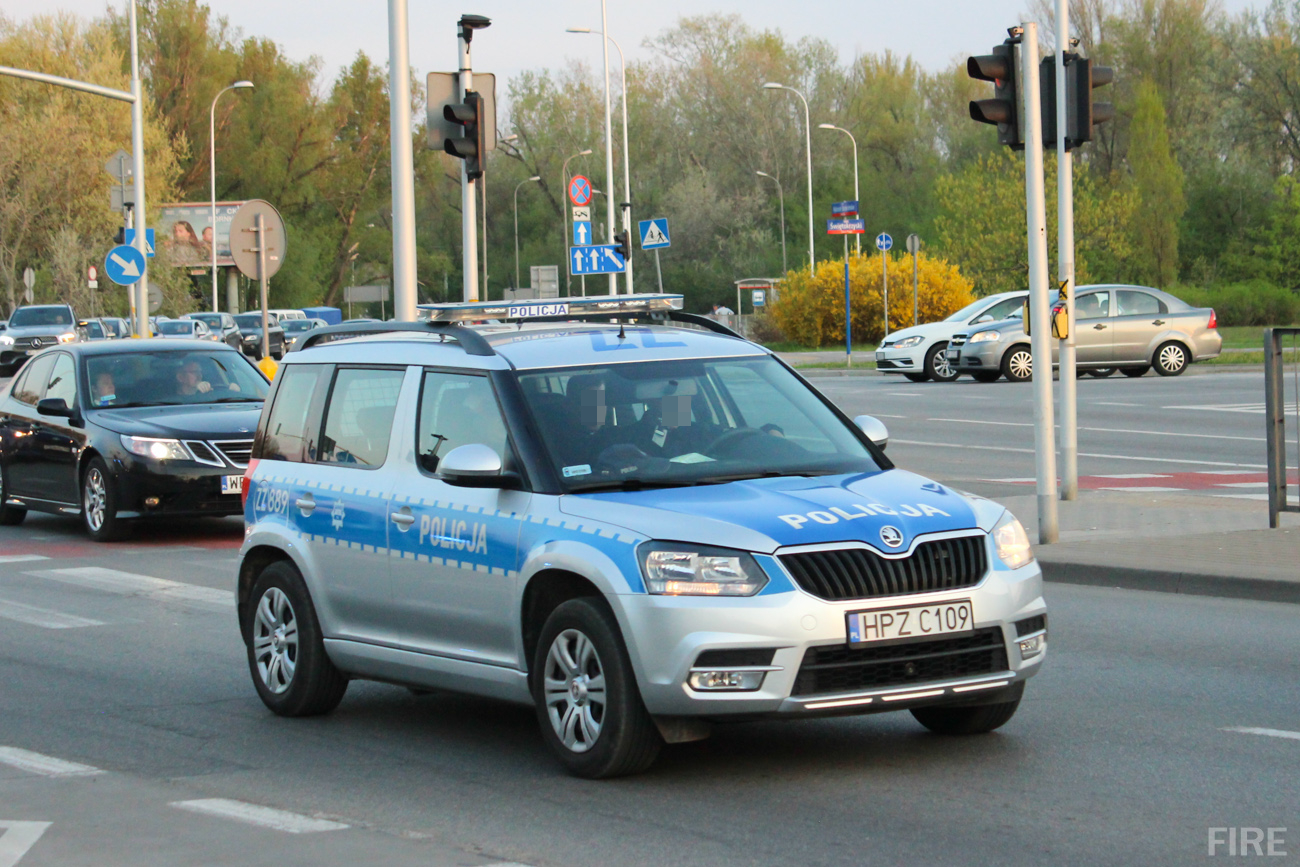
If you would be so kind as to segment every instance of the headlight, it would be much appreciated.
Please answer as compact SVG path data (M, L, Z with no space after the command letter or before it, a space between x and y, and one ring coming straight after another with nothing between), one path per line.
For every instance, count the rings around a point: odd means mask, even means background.
M0 345L11 345L15 342L13 337L6 335L0 335Z
M739 551L680 543L649 543L641 547L640 554L648 591L652 594L665 595L719 596L752 596L762 589L768 580L751 555Z
M894 344L891 348L903 349L912 348L922 343L924 339L922 336L917 335L905 338Z
M248 335L243 337L243 341L247 343L255 342L260 339L260 335Z
M74 342L77 338L75 333L65 333L57 336L57 340L61 343L69 343Z
M180 441L173 439L165 439L127 436L122 434L121 441L126 449L136 455L161 460L193 460L188 451Z
M998 556L1009 568L1018 568L1033 561L1032 549L1024 527L1010 512L1005 512L991 532Z
M1000 340L1001 336L1001 332L992 330L988 330L975 333L970 338L968 343L994 342Z

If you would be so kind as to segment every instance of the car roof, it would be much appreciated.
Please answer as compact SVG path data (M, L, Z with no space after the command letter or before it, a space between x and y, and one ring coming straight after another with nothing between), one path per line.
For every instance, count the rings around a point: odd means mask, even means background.
M228 352L241 355L240 351L224 343L209 341L195 341L187 345L189 349L179 348L177 341L160 338L150 338L125 341L99 341L87 343L75 343L60 345L61 350L70 351L79 356L122 354L138 352L159 351L175 352L198 351Z

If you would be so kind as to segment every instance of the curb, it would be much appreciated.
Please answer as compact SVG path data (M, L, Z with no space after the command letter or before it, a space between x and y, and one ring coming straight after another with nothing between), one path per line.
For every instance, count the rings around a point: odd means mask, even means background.
M1179 594L1300 604L1300 582L1287 581L1114 566L1098 566L1078 563L1046 562L1039 560L1045 582L1108 587Z

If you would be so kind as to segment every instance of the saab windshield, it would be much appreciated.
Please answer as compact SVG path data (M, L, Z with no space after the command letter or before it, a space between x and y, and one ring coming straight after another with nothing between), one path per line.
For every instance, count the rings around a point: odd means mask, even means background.
M201 351L170 351L132 352L88 356L85 360L87 380L91 388L91 405L95 407L160 406L171 405L262 401L266 395L269 385L254 366L238 352Z

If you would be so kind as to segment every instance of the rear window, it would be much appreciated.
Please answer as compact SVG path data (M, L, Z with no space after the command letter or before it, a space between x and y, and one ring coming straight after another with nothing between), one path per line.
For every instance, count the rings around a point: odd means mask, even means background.
M157 333L164 335L188 335L194 333L195 329L194 324L190 321L169 320L157 322Z
M284 367L264 433L259 458L269 460L302 461L306 452L311 401L321 378L329 368L324 365L293 365Z
M327 406L326 417L316 461L324 463L337 463L363 468L381 467L386 458L398 397L405 371L400 369L356 369L342 368L337 371Z

